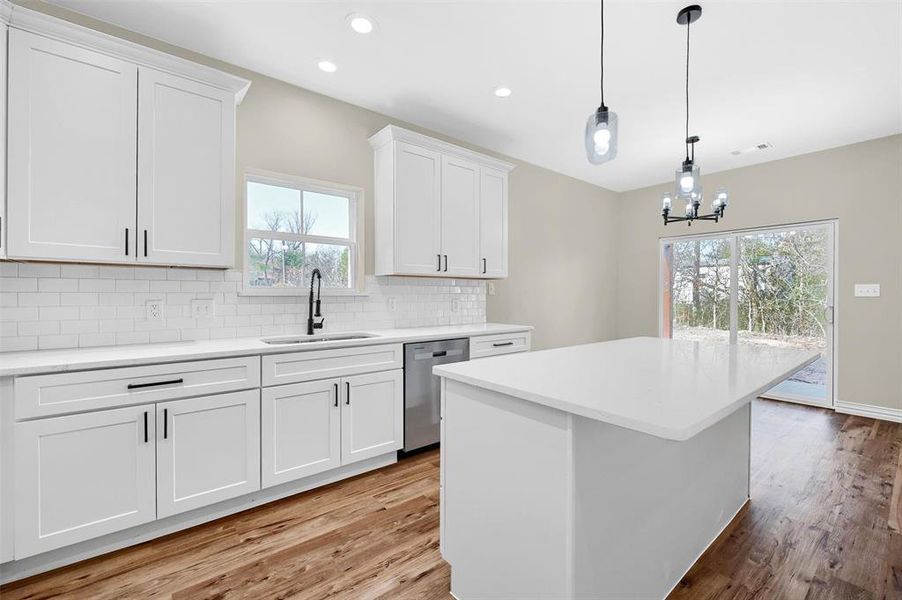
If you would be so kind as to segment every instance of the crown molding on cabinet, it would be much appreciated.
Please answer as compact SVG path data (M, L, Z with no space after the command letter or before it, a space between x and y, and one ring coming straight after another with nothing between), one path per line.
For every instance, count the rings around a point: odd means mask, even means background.
M0 23L5 25L9 25L11 15L13 6L8 0L0 0Z
M19 6L10 4L7 0L0 0L0 20L7 20L10 27L19 29L100 52L144 66L216 87L235 94L236 104L241 103L251 84L249 80L209 67L106 34Z
M393 125L388 125L368 139L374 151L392 141L401 141L447 154L451 154L477 163L495 168L506 173L515 168L514 164L452 144L409 130Z

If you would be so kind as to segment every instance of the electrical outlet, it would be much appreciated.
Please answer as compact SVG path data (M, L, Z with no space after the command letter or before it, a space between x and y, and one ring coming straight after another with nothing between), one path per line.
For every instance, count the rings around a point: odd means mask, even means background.
M451 301L451 312L454 313L458 313L460 310L460 303L459 299L455 298L454 297Z
M145 317L147 321L163 321L163 300L148 300L146 303L146 315Z
M193 318L210 318L214 316L214 299L195 299L191 301L191 310Z
M396 312L397 310L397 299L394 297L388 297L387 300L387 307L389 312Z
M488 290L488 295L493 296L495 295L495 282L491 281L489 281L487 286Z
M880 297L880 284L855 284L854 289L854 293L855 297Z

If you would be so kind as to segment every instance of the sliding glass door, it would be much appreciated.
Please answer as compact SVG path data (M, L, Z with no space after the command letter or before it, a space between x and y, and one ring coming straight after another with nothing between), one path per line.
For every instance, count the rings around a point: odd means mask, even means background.
M711 236L696 236L666 239L661 243L661 334L666 337L704 342L723 342L778 347L795 347L817 349L823 357L769 391L765 396L830 407L833 401L833 335L834 223L815 224L733 232Z

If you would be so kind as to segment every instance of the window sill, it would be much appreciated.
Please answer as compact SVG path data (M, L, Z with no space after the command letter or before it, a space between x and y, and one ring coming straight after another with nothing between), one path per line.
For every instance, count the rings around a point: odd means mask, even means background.
M309 288L286 289L282 288L273 289L271 288L242 288L238 293L239 296L254 297L307 297L309 294ZM364 291L360 291L349 289L322 288L320 296L324 298L329 297L369 297L368 293Z

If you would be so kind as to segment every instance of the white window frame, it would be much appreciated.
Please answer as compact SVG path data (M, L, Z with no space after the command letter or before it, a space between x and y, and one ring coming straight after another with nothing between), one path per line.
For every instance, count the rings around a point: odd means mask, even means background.
M342 245L350 245L349 268L349 278L351 286L347 288L322 287L322 296L356 296L363 295L364 285L364 188L321 180L256 169L246 169L243 183L242 224L244 229L242 255L242 282L240 295L251 296L306 296L310 290L306 285L295 288L267 288L249 286L249 266L248 241L253 237L294 240L310 243ZM249 182L264 184L345 197L349 199L349 239L314 235L300 235L288 233L249 229L247 225L247 191Z

